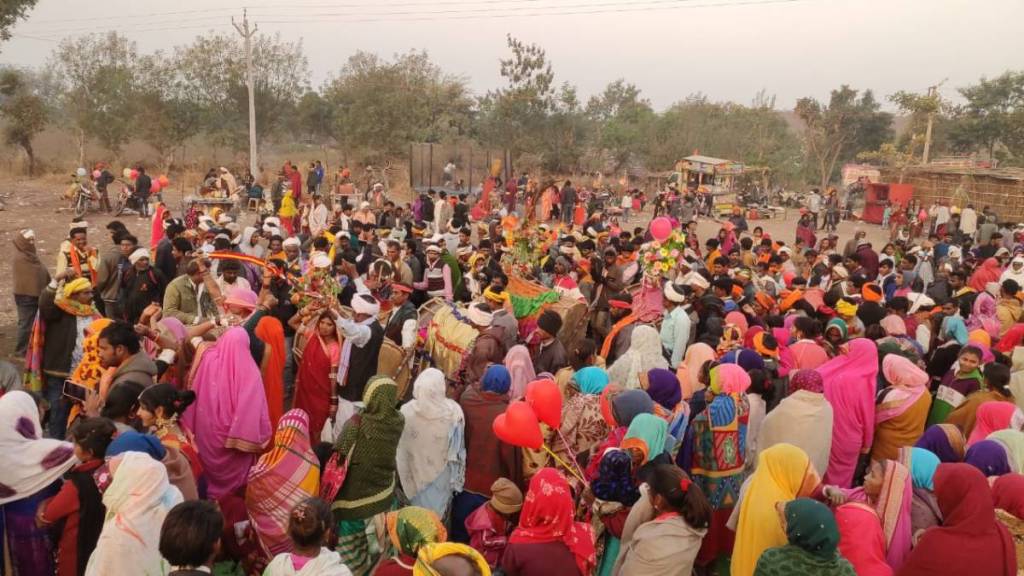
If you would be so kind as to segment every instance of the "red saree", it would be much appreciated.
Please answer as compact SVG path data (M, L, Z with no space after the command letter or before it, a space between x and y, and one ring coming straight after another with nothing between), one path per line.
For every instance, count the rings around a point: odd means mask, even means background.
M303 351L296 380L296 386L293 407L304 410L310 416L309 435L315 444L319 440L321 431L328 417L332 392L332 380L330 376L337 373L337 353L333 354L333 359L328 347L318 335L309 337Z

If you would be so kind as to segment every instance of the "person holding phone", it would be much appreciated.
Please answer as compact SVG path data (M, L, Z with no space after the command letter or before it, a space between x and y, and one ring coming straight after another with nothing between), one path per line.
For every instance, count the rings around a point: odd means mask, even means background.
M94 292L91 281L78 275L74 268L69 267L61 271L44 289L39 300L39 320L45 324L45 330L32 330L36 335L46 335L29 344L32 349L41 351L40 371L34 374L44 385L45 396L51 407L48 429L49 436L62 440L65 435L70 403L63 395L65 381L69 376L72 368L78 365L83 356L83 346L87 327L101 316L92 304Z

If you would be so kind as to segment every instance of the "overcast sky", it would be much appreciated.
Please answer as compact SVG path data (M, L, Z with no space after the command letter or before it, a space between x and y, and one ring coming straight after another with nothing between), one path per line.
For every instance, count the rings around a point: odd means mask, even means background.
M477 94L499 85L498 59L506 55L505 33L544 46L558 81L576 85L584 99L620 76L636 84L659 110L691 93L701 92L713 99L748 103L761 88L777 96L777 108L790 108L801 95L826 98L830 90L845 82L856 88L872 88L883 97L901 89L919 91L948 78L942 93L953 98L957 88L1011 68L1024 69L1023 0L301 0L293 3L282 0L40 0L28 18L14 28L15 38L0 46L0 63L35 66L43 64L61 36L116 29L137 42L141 51L171 48L209 30L231 31L230 16L246 4L262 32L278 32L291 39L302 39L316 86L336 70L352 52L361 49L387 56L412 49L423 49L448 72L464 76Z

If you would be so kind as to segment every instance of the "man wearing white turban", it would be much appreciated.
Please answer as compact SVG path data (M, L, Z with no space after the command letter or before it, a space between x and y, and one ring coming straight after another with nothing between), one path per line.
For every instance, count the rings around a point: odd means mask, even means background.
M493 324L493 313L488 305L482 301L470 305L465 314L470 323L480 332L467 356L462 369L460 379L462 387L477 385L480 381L489 364L502 364L506 351L504 341L504 329ZM461 394L462 389L460 389L455 397Z
M378 301L371 294L359 293L353 296L351 306L354 312L353 320L346 319L334 312L336 322L344 338L336 381L340 387L339 401L352 403L361 402L366 383L376 373L380 349L384 338L384 330L377 318L381 309ZM346 410L339 406L338 414L351 414L351 410ZM340 426L343 422L339 419L335 426Z

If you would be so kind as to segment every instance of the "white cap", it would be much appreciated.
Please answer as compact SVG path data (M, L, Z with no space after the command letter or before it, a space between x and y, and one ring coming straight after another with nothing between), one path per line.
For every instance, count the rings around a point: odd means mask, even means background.
M133 265L143 258L151 258L148 250L144 248L139 248L130 254L128 258L130 263Z

